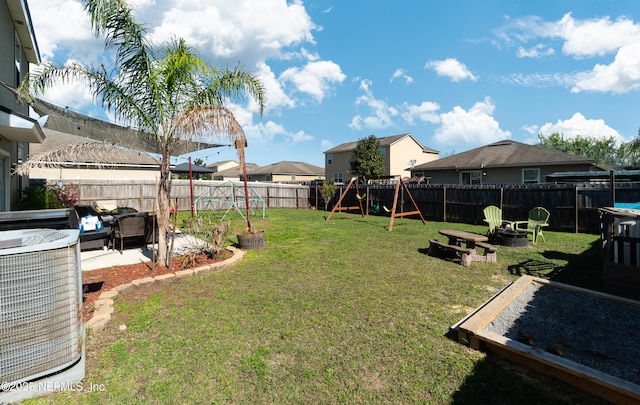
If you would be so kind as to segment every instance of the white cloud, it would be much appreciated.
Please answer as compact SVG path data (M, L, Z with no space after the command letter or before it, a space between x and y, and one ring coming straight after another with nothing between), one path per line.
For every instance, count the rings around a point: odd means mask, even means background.
M45 100L61 106L67 107L74 111L80 111L84 109L91 108L95 103L89 89L84 81L69 81L64 84L60 83L48 86L44 94L37 96ZM77 63L77 61L70 60L65 63L70 64ZM37 72L38 68L37 66L31 71Z
M413 125L415 120L417 119L423 122L438 123L440 122L440 117L437 112L440 108L438 103L426 101L428 102L423 102L419 105L415 105L404 103L403 107L403 111L400 116L410 125Z
M308 142L314 140L314 137L302 131L293 132L287 131L285 127L270 120L265 123L260 122L256 124L250 123L242 126L243 128L249 144L260 146L268 143L272 143L277 138L282 138L286 144L295 144L303 142Z
M537 135L539 132L539 126L537 125L526 125L522 127L526 132L533 135Z
M346 79L346 75L341 71L340 66L330 61L313 61L300 68L296 67L290 68L286 70L280 75L279 80L283 82L289 82L293 83L297 90L313 97L317 102L321 102L330 91L332 87L331 85L337 83L341 83Z
M334 145L330 140L323 139L320 143L321 149L323 152L332 148Z
M277 111L282 108L293 108L296 106L294 100L286 93L282 87L282 83L276 78L270 67L265 63L260 63L258 66L258 70L257 74L265 88L267 102L266 105L266 109L271 112ZM252 100L249 104L249 108L253 108L254 112L257 112L257 107Z
M137 0L131 2L136 20L150 28L150 37L155 44L161 44L174 37L181 37L217 66L235 65L240 61L250 69L268 58L289 58L291 49L306 44L314 44L313 32L322 29L313 23L301 0L285 2L278 0L219 0L212 2L205 0ZM104 41L93 36L87 14L83 9L80 0L30 0L29 5L41 52L46 59L51 59L56 54L63 51L79 60L95 61L95 56L104 51ZM297 50L294 55L301 54Z
M454 107L450 112L441 114L441 126L435 130L434 141L439 145L456 147L481 145L490 143L511 137L511 132L500 129L500 126L493 116L495 106L490 98L486 97L483 101L475 103L468 111L459 106Z
M564 40L563 48L563 52L568 55L574 55L579 57L602 56L608 53L614 52L621 47L635 43L640 40L640 26L625 18L620 18L612 22L609 16L597 19L577 20L572 17L570 13L563 16L553 31L548 34L557 36Z
M415 125L416 121L431 123L440 123L440 117L438 111L440 107L438 103L430 101L425 101L418 105L405 102L397 106L390 105L385 101L376 98L371 90L372 82L367 79L357 79L361 81L359 87L363 94L356 99L356 106L363 106L369 110L369 114L364 116L360 114L353 117L349 125L349 127L355 130L360 130L365 128L374 130L385 129L401 125ZM397 118L401 118L404 122L400 124L393 121Z
M404 69L400 68L396 69L392 76L390 80L390 82L392 82L396 79L400 78L404 78L405 84L410 84L414 82L414 79L410 76L407 75L407 71Z
M624 93L640 88L640 25L625 17L613 20L608 16L592 19L576 19L568 12L559 21L547 22L538 17L529 17L512 20L496 34L508 44L516 42L526 43L534 39L543 39L562 42L562 54L577 59L585 59L593 57L603 58L610 54L616 54L610 64L596 64L589 70L570 75L564 74L530 75L516 75L511 79L518 78L514 82L526 83L538 87L543 87L550 84L569 86L574 93L585 91ZM517 57L541 57L554 54L552 43L540 43L531 47L518 46Z
M454 83L466 79L476 81L477 77L473 75L465 65L454 58L448 58L448 59L436 61L430 61L425 64L425 68L434 70L439 76L449 77Z
M65 60L54 60L57 52L63 51L77 59L83 59L92 60L94 56L103 51L103 41L96 39L92 32L89 19L80 2L75 0L29 0L29 8L39 49L43 60L63 63ZM78 45L65 49L60 49L61 43Z
M517 58L540 58L546 56L552 55L556 52L552 48L548 47L544 44L538 44L529 48L519 47L517 53Z
M360 82L360 89L365 93L356 99L356 105L363 105L369 108L371 111L369 116L362 117L360 114L353 117L349 127L355 130L359 130L364 128L373 129L386 129L393 126L393 117L398 115L398 110L394 107L389 105L383 100L376 99L370 87L372 83L370 80L362 79Z
M155 43L163 42L174 36L182 37L190 44L195 46L205 54L213 57L231 61L241 60L250 65L257 61L272 57L281 57L283 49L304 43L314 43L312 32L319 29L311 20L300 0L288 2L277 0L219 0L214 3L207 0L158 0L152 5L141 9L141 13L152 18L148 23L154 26L152 36Z
M605 124L604 119L587 119L581 113L577 112L570 118L566 120L559 120L555 123L546 123L540 127L538 133L548 136L554 133L558 133L562 135L566 138L570 138L578 136L601 139L613 137L618 144L626 141L617 131Z
M569 88L575 85L579 80L576 74L557 73L549 74L534 73L528 74L517 73L509 76L505 76L501 77L501 80L506 83L527 87L542 88L553 86L560 86Z
M586 72L579 76L576 85L572 88L572 92L589 91L595 91L619 93L623 93L640 88L640 42L631 45L622 47L618 52L613 62L608 65L596 65L591 72Z

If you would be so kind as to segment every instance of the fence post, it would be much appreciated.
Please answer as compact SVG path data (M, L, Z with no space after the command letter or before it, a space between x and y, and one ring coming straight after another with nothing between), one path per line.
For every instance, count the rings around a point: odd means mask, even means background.
M578 189L577 185L574 185L575 193L575 198L574 202L575 208L575 233L579 233L579 196Z
M447 216L447 205L446 186L443 186L443 222L446 222Z
M612 169L610 172L611 196L611 206L614 207L616 198L615 195L615 173Z

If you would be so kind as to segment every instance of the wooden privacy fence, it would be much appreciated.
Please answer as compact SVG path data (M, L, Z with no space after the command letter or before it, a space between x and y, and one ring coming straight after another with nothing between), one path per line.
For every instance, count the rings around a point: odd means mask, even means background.
M616 202L640 202L640 183L617 183L613 194L610 184L577 184L489 185L472 186L460 185L407 184L412 196L425 219L437 221L483 224L483 210L488 204L502 208L504 219L525 220L530 209L536 206L542 206L551 212L549 229L570 232L598 233L600 229L600 219L598 209L613 205L614 194ZM80 202L85 203L101 200L116 200L118 205L131 207L141 211L155 211L157 183L153 181L129 180L72 180L64 183L79 185ZM324 200L321 195L321 183L301 184L290 184L250 182L249 187L266 202L267 208L313 208L324 209ZM395 185L391 184L359 185L360 194L366 193L366 207L368 215L389 215L383 208L392 208ZM173 180L171 196L180 211L191 210L191 188L189 180ZM193 199L215 187L224 187L226 182L202 180L193 180ZM402 192L399 197L397 212L413 210L409 199ZM342 205L358 205L353 186L344 198ZM330 210L344 190L344 185L338 187L328 206ZM194 207L198 211L211 209L205 205ZM215 209L226 210L224 206Z
M407 184L412 196L424 217L428 220L477 224L484 224L483 209L490 204L500 207L503 212L503 218L511 220L526 220L530 209L537 206L542 206L551 212L549 229L570 232L598 233L600 228L599 208L613 205L613 194L609 183L601 184L577 184L493 185L457 185ZM359 185L360 194L366 193L367 213L375 215L390 215L383 208L391 209L393 201L394 185ZM615 198L616 202L640 202L640 183L616 183ZM311 203L319 209L324 209L324 200L320 193L321 185L314 183L311 187ZM344 198L342 206L358 204L354 186ZM400 195L397 210L399 212L411 210L409 198ZM345 186L339 186L330 201L329 210L335 204L339 196L344 192Z
M82 180L78 179L65 181L64 184L77 184L79 188L79 202L87 204L101 200L115 200L119 206L124 206L134 208L139 211L156 211L157 189L157 182L152 180ZM309 208L310 199L309 195L310 189L308 185L268 183L249 182L248 187L266 202L268 208ZM177 202L177 208L181 211L191 211L192 194L194 202L199 195L208 192L212 187L225 188L235 188L235 193L244 196L243 183L239 182L232 183L223 181L195 180L191 184L189 180L172 180L171 197L173 202ZM202 206L194 207L198 212L212 208L205 207L203 202ZM226 210L223 204L219 204L215 209ZM240 208L245 207L243 202Z

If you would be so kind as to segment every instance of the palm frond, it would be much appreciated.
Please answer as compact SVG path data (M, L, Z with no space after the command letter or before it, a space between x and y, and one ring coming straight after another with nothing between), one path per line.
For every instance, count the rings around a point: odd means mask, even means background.
M180 139L186 142L195 142L214 139L226 139L237 147L239 155L246 145L246 140L244 132L241 126L230 111L226 107L217 105L200 105L183 113L176 118L173 123L173 130L176 135L175 139Z
M113 155L121 150L115 144L96 142L83 142L85 143L71 144L64 145L59 148L38 154L31 157L23 163L16 166L13 171L13 174L20 175L28 175L31 170L38 168L58 168L69 164L69 162L86 162L97 168L110 168L115 167L113 160Z
M200 96L203 100L213 104L222 104L225 98L245 100L248 96L258 103L260 114L263 114L267 102L266 95L266 89L258 77L244 70L241 66L237 66L234 70L225 69L224 71L220 72L215 71L210 79L210 82Z

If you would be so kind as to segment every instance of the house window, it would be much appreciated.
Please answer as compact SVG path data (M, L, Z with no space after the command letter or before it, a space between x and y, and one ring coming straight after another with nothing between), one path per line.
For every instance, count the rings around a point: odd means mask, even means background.
M525 184L535 184L540 183L540 169L536 168L527 168L522 170L522 183Z
M265 176L265 181L272 181L273 179L271 174L269 174Z
M296 176L295 175L291 175L290 178L291 181L295 181L296 180Z
M383 160L387 161L386 160L386 148L382 147L380 150L380 152L382 156Z
M331 165L333 161L333 157L331 153L330 153L328 154L327 155L327 165Z
M15 75L16 81L15 83L16 87L20 84L22 77L21 73L22 53L22 49L20 41L17 33L14 33L15 39L15 47L14 54L16 73L16 77Z
M334 183L342 183L343 181L343 174L341 173L334 173L333 178L334 179Z
M460 174L460 183L466 185L471 185L482 184L482 171L478 170L473 170L475 171L462 171Z

